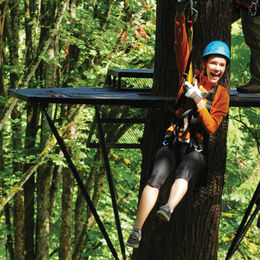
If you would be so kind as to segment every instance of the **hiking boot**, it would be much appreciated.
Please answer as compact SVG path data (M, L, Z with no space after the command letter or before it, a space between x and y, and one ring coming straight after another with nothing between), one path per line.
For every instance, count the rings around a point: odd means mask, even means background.
M161 219L167 222L169 222L169 221L171 217L172 210L170 206L168 204L164 204L166 205L161 206L159 210L156 213L157 216Z
M141 232L138 231L133 229L128 240L127 241L127 245L134 248L138 248L140 243L141 237Z
M237 91L241 93L260 93L260 84L254 83L250 83L250 82L245 85L238 87L237 86Z

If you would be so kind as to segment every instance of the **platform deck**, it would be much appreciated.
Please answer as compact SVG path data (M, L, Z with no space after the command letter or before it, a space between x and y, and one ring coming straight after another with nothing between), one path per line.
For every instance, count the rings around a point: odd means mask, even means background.
M108 88L75 87L77 88L53 88L31 89L9 89L11 95L26 102L45 103L53 103L76 104L87 104L100 105L104 104L115 105L129 105L139 107L158 107L166 104L171 106L175 103L175 98L159 96L153 96L150 91L145 92L136 90L130 91L119 91ZM248 94L240 93L235 90L230 90L230 107L260 107L260 94Z

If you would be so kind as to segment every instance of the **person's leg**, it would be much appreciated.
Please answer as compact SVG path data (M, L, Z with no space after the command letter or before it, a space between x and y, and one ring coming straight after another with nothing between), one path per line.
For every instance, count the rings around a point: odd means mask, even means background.
M159 192L159 189L155 187L149 186L151 185L146 185L142 193L140 201L138 208L136 220L134 227L135 228L137 228L141 230L143 225L149 214L153 208L157 200Z
M160 208L156 213L159 218L165 221L169 222L171 217L171 215L176 206L178 205L187 192L188 188L188 182L187 180L182 178L178 178L177 180L176 178L171 188L170 194L168 199L167 204L164 205L160 207Z
M246 44L249 46L251 52L250 59L250 70L251 78L252 76L251 82L255 83L260 84L260 16L258 15L254 17L250 17L247 10L241 10L241 18L243 31Z
M153 187L147 184L144 189L141 196L140 202L138 207L136 221L129 238L127 241L127 245L134 248L138 248L139 246L140 241L142 237L142 228L144 223L154 206L157 200L159 192L159 188Z
M127 245L138 249L141 238L141 230L143 225L154 206L157 200L159 193L160 188L170 173L174 170L175 166L175 153L167 147L162 147L157 153L155 159L152 173L142 193L139 204L135 224L128 240Z
M157 200L159 193L159 189L151 186L150 185L146 185L142 193L140 203L138 208L136 221L134 227L140 229L142 229L142 227L149 214L153 208ZM187 180L182 178L177 178L174 182L172 186L167 204L174 210L186 193L188 189L188 182Z
M202 174L205 169L205 158L201 152L191 151L182 158L180 163L176 170L175 174L176 176L171 189L167 204L161 206L157 213L158 217L159 217L163 220L168 222L170 220L172 212L184 197L188 190L189 181L192 177L195 178Z
M249 46L251 52L250 57L250 70L251 78L249 82L245 85L237 88L238 92L255 93L260 93L260 16L258 15L254 17L250 17L250 15L246 9L242 8L241 7L240 13L241 17L242 27L246 44Z
M166 204L160 207L160 208L156 213L159 218L165 221L169 222L173 211L176 207L181 201L187 192L189 183L188 180L182 178L178 178L173 182L168 200Z
M174 210L175 208L183 198L186 193L187 193L188 187L188 181L185 179L179 178L175 180L171 188L171 189L167 204Z

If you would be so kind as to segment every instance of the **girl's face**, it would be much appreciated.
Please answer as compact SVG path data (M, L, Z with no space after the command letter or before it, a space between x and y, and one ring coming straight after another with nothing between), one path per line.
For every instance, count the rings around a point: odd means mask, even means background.
M222 76L225 71L226 65L227 62L225 58L220 56L213 56L215 55L208 57L207 61L205 60L202 61L202 65L206 73L208 79L210 83L216 85Z

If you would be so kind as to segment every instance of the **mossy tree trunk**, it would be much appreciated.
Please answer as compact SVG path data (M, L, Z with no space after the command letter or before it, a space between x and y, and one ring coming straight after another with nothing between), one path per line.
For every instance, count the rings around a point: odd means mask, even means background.
M7 34L8 44L10 44L10 65L14 66L18 66L19 62L19 37L20 13L17 0L10 4L10 15L7 16ZM14 202L13 213L15 229L14 236L15 250L15 254L13 258L23 260L24 258L24 201L23 192L19 190L14 197ZM12 148L17 152L16 157L13 161L13 166L14 172L22 172L23 165L18 158L20 156L19 152L22 148L22 130L21 121L22 113L21 109L19 105L16 105L11 113L12 123L11 127L12 131ZM10 85L12 88L16 88L18 81L19 76L18 72L14 71L10 73Z
M46 162L39 168L37 178L37 221L36 226L37 230L36 235L36 259L49 259L49 251L50 243L49 239L50 229L50 198L51 180L52 166L51 162ZM57 47L55 39L51 39L47 50L49 58L48 64L42 61L37 71L38 77L43 80L44 84L43 87L48 88L56 86L57 73ZM56 10L55 3L46 3L41 6L42 11L46 10L46 15L42 21L45 26L41 28L40 39L41 43L47 41L49 37L47 28L52 24L54 24L54 14ZM41 149L44 149L50 137L51 132L47 121L42 116L41 123ZM49 114L52 115L52 107L49 105L47 109Z
M169 223L160 221L154 214L158 207L167 201L172 180L168 180L161 190L158 202L144 226L143 238L139 249L134 251L134 259L183 259L187 260L192 259L217 259L218 233L221 208L221 197L224 180L226 152L227 119L225 118L216 134L210 137L207 149L208 163L208 170L207 174L206 185L196 185L196 189L190 189L182 201L175 210ZM173 1L168 0L158 1L157 10L157 26L156 59L154 81L154 94L167 96L176 95L176 89L178 77L174 52L174 17L175 9ZM231 31L230 27L231 21L231 17L230 2L223 0L208 1L200 1L198 6L199 14L198 19L195 25L194 46L195 50L194 63L199 68L201 62L200 58L204 48L209 41L216 40L223 40L229 44ZM146 181L150 174L154 155L157 149L160 147L164 132L169 123L168 113L165 107L164 109L151 112L147 121L144 140L142 175L140 188L140 192L144 186ZM229 85L229 71L227 71L224 76L221 84L227 88Z
M35 192L35 178L34 173L24 185L24 204L26 205L25 216L25 248L26 260L31 260L35 259L35 245L34 236L35 222L34 218L35 202L34 198ZM25 60L26 67L29 67L32 62L34 58L35 52L33 49L33 28L32 23L34 15L36 8L36 3L32 1L24 1L25 7L25 32L26 38L25 38L27 49ZM26 131L25 148L30 152L35 151L36 136L38 129L39 110L37 104L28 103L26 113L27 111L27 124ZM24 172L30 168L33 164L24 164ZM29 88L35 88L35 83L31 82L28 85Z

